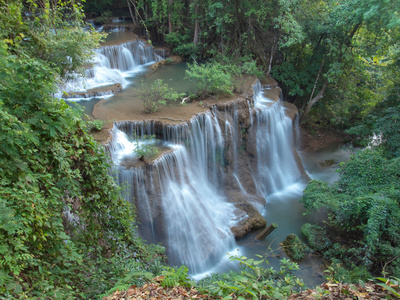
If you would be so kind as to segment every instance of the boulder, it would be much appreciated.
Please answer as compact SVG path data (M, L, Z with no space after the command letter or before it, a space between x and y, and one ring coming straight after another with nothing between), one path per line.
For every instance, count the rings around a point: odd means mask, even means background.
M294 261L301 261L309 250L307 246L294 234L289 234L286 238L282 243L283 249L288 256Z
M263 228L265 227L267 223L260 213L255 209L253 205L247 203L235 204L236 210L235 212L238 217L238 224L230 229L237 239L242 237L252 230Z
M331 167L332 165L336 164L334 160L332 159L328 159L330 160L327 160L319 162L318 161L318 165L323 168Z

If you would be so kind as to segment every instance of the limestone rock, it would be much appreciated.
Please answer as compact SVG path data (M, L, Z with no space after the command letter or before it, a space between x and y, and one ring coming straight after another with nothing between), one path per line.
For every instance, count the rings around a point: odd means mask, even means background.
M267 223L260 213L255 209L253 205L247 203L235 204L236 209L236 213L240 219L237 225L231 228L232 233L234 234L236 238L241 238L249 232L253 230L265 227Z
M63 94L63 98L67 99L72 98L88 98L113 94L118 92L122 90L122 86L120 83L116 83L116 84L98 87L96 88L86 90L88 91L80 92L75 92L65 93Z

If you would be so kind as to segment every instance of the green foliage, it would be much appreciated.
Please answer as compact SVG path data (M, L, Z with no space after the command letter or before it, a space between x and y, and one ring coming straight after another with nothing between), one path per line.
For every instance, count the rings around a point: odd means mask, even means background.
M391 278L386 278L378 277L375 279L379 282L377 284L381 286L385 289L387 290L396 297L400 298L400 279L395 277Z
M391 260L400 254L399 224L400 218L400 189L399 158L387 159L381 151L374 149L361 150L347 162L339 166L340 178L335 185L329 186L317 181L311 181L306 189L302 200L307 210L317 210L324 207L330 212L329 221L325 223L330 230L328 237L332 246L327 249L321 246L329 243L320 239L312 227L305 228L308 232L308 239L316 250L323 251L326 256L339 259L347 266L353 264L367 268L370 272L377 274L382 271L382 266L389 262L386 271L396 276L400 271L399 262ZM346 248L332 241L337 234L347 241Z
M107 157L103 148L87 134L85 121L63 101L52 96L56 89L57 78L77 69L91 51L94 40L80 28L80 8L71 2L61 2L56 6L48 1L43 2L43 10L37 9L35 1L28 1L32 18L24 19L22 13L23 5L18 1L2 1L0 7L0 36L0 174L0 297L16 299L82 299L93 298L110 288L121 277L128 273L126 262L136 262L135 268L143 270L159 264L163 256L151 250L136 237L135 214L134 207L123 200L113 180L108 173ZM136 252L136 257L129 256Z
M381 103L365 118L356 126L348 130L348 133L359 136L361 139L359 143L365 146L371 141L371 137L375 134L375 136L381 136L382 140L382 145L381 145L388 154L392 156L400 157L400 121L399 123L400 107L399 96L395 94L396 92L394 88L389 98Z
M166 105L168 101L176 101L181 98L185 96L185 94L176 92L172 89L168 87L168 84L163 83L162 79L157 79L150 85L142 84L137 93L140 99L142 100L144 108L144 112L147 113L156 112L158 109L158 105Z
M331 264L328 269L324 271L327 282L354 283L365 282L371 279L371 274L367 271L365 267L361 266L361 267L351 264L346 269L339 260L333 259Z
M224 297L224 299L246 299L250 298L255 299L261 298L280 299L286 298L305 285L302 280L294 276L292 272L299 269L297 264L287 259L282 259L280 270L274 270L272 267L267 269L263 266L269 262L261 256L259 261L242 256L233 256L229 259L233 261L238 261L243 268L240 273L232 271L224 274L215 274L210 277L201 280L198 284L200 289L212 296Z
M302 120L311 123L319 122L323 126L342 128L348 128L357 122L369 112L377 104L383 100L386 88L393 78L387 71L394 54L393 47L398 47L394 41L398 40L399 30L393 30L392 23L398 23L400 19L398 15L387 10L389 5L384 1L378 0L373 2L363 1L342 1L338 3L330 1L312 1L302 0L296 2L296 9L292 11L290 18L284 15L277 18L286 18L289 25L293 19L293 43L288 37L283 36L280 47L282 54L282 61L275 65L272 70L273 75L282 85L284 93L288 100L293 101L304 113L308 114L307 106L313 107L311 118ZM286 39L290 45L282 44ZM312 101L318 95L323 96ZM376 12L382 10L382 15Z
M108 12L115 1L111 0L87 0L83 2L83 6L86 13L93 17L97 17L101 15L105 12ZM111 16L106 16L109 17Z
M327 249L331 246L331 242L327 236L325 229L320 226L307 223L300 228L302 232L305 236L308 244L313 250L321 252Z
M39 5L34 1L28 1L25 7L21 1L16 0L6 1L2 0L0 12L0 36L1 40L5 40L9 47L9 51L15 54L19 53L23 53L33 58L34 57L43 61L62 77L67 77L69 72L78 71L83 71L82 65L93 55L93 50L97 47L102 35L94 31L85 31L83 27L83 14L81 6L73 1L66 1L54 4L44 0L43 5ZM26 12L33 16L29 18L24 17Z
M97 18L96 21L102 24L109 23L110 21L110 17L111 19L112 15L111 11L103 11L100 16L100 17Z
M192 81L195 85L197 90L196 93L199 98L204 98L212 95L217 96L223 94L232 94L233 87L232 86L231 76L227 71L226 73L220 63L210 63L200 64L194 63L188 65L188 70L186 70L186 78Z
M328 205L333 205L336 203L334 198L334 194L331 193L332 189L327 182L323 182L318 180L311 180L308 185L304 192L301 202L303 203L307 213L318 210L323 207Z
M199 54L200 48L194 44L188 31L185 31L185 33L172 32L165 35L165 40L168 45L172 48L173 52L183 57L188 58L193 57Z
M88 121L86 123L86 127L89 132L96 131L101 131L104 125L104 121L97 119L98 120L94 120Z
M195 285L195 282L190 280L189 276L188 275L188 269L186 266L182 266L178 268L166 267L161 273L164 278L161 284L164 287L169 287L169 288L177 286L191 287Z
M234 91L241 93L245 92L245 88L248 88L248 84L254 81L254 76L262 80L265 76L264 72L251 57L242 57L235 60L231 57L221 56L223 55L216 57L215 61L219 63L222 70L227 73L230 74Z

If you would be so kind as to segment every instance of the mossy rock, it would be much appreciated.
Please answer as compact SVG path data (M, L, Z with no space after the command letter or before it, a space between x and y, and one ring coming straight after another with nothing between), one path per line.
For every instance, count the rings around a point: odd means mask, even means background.
M320 226L307 223L302 226L301 230L304 235L305 235L307 243L310 247L313 250L321 252L325 250L331 246L331 242L327 236L325 229Z
M334 160L332 159L328 159L330 160L325 160L318 163L320 167L325 167L323 168L330 167L336 164Z
M309 249L295 234L291 234L286 237L286 238L282 243L283 248L286 254L294 261L300 261L305 257L306 253Z

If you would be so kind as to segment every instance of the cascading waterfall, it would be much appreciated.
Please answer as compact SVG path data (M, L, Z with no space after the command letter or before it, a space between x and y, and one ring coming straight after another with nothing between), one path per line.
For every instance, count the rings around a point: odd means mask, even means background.
M153 47L147 46L141 41L139 39L120 44L119 45L105 46L97 50L97 53L104 56L108 59L109 63L109 67L112 69L117 69L124 72L130 70L139 65L145 64L159 59L159 56L155 54Z
M253 86L254 94L254 101L256 114L252 132L253 133L257 151L257 170L254 175L257 191L260 196L266 198L275 192L283 190L291 186L296 183L301 175L296 163L293 153L293 134L292 130L293 126L292 120L286 116L284 107L278 102L274 102L266 98L262 94L261 86L259 83Z
M238 110L235 104L228 109L215 106L209 112L197 115L188 122L176 125L169 125L153 122L124 122L116 123L112 131L113 138L108 149L117 169L119 185L126 182L132 186L126 190L127 200L134 201L138 207L142 233L150 241L162 241L166 246L172 265L184 264L188 266L191 274L203 273L211 269L226 253L235 247L235 241L230 228L235 225L235 206L225 192L228 185L232 185L229 178L235 178L238 193L248 195L240 180L245 167L250 170L257 194L267 199L273 193L284 189L296 183L301 177L293 153L292 121L285 115L284 108L280 103L269 100L262 95L260 83L253 86L254 98L252 103L247 102L246 111L251 122L248 128L249 140L255 143L255 156L229 167L226 162L236 161L240 155L238 149L243 138ZM159 157L150 165L128 168L124 162L134 159L133 149L134 145L126 136L156 135L169 150Z
M123 86L127 84L125 78L129 72L135 70L138 66L162 59L160 55L165 54L163 51L157 51L156 55L154 48L150 46L147 46L141 41L137 39L122 44L110 46L104 46L98 49L96 49L95 54L90 63L93 66L85 71L85 76L81 76L80 74L71 74L69 79L60 87L60 92L55 96L62 97L62 91L68 93L79 92L83 92L97 87L111 85L119 83Z

